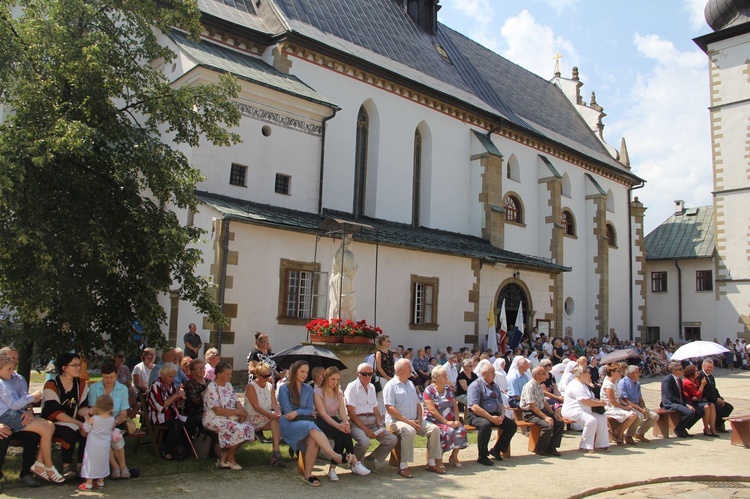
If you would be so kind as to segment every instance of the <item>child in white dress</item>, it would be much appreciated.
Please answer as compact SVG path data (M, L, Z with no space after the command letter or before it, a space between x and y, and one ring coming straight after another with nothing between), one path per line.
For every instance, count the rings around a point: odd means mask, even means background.
M112 436L115 420L113 414L114 404L112 398L106 394L102 394L97 399L88 419L84 422L84 428L88 433L80 477L87 479L79 485L79 489L84 491L91 490L93 486L100 488L104 487L104 478L110 474L109 459Z

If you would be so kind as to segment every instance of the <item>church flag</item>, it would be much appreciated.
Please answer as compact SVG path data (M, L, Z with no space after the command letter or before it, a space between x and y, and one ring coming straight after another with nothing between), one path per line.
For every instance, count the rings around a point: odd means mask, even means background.
M500 339L500 343L499 347L502 355L505 355L507 349L507 345L508 337L507 338L508 329L506 313L505 306L505 301L504 299L501 306L500 319L500 329L499 333Z
M518 346L524 333L524 323L523 316L522 303L519 303L519 307L514 329L510 345L511 350L515 350Z
M487 348L492 350L494 352L498 350L496 331L496 316L495 314L494 303L490 308L488 316L489 325L488 325Z

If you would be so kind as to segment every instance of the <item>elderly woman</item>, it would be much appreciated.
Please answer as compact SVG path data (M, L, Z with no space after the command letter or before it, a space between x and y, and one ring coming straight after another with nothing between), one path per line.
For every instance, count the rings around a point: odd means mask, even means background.
M56 363L58 375L44 384L42 403L42 416L55 424L55 430L53 438L61 440L63 469L63 475L66 479L74 477L80 472L85 448L87 432L83 428L84 423L83 418L88 416L88 385L79 379L82 367L80 354L72 353L66 353L57 358ZM78 444L78 453L76 462L73 458L76 444Z
M115 363L106 363L101 368L102 380L91 384L88 395L88 403L90 407L94 406L98 397L104 393L112 398L114 405L113 413L115 418L115 426L125 433L125 422L128 418L129 400L129 393L126 386L117 381L117 368ZM125 442L124 438L117 442L111 441L109 458L110 466L110 478L130 478L130 474L125 457Z
M158 371L158 377L149 389L148 394L149 417L152 424L157 425L162 424L167 425L167 430L162 447L161 456L167 460L172 460L183 430L183 421L178 417L180 413L178 407L185 399L185 394L182 388L178 390L173 383L179 367L175 363L165 362Z
M145 348L141 355L142 362L135 365L132 372L133 382L136 388L139 392L144 394L148 391L151 372L154 367L154 363L156 355L154 348Z
M609 436L607 420L606 416L592 411L592 407L604 407L604 401L595 399L588 385L591 380L590 367L576 366L572 372L574 377L568 384L564 393L564 401L561 413L564 418L572 420L583 426L583 431L579 450L583 452L592 452L596 450L609 451Z
M291 449L305 453L304 479L311 485L315 487L320 486L320 480L311 474L319 451L322 450L338 464L347 461L347 456L341 455L334 452L329 443L328 439L315 423L314 412L314 397L313 388L306 383L309 371L309 367L306 361L297 361L290 367L288 375L288 382L279 389L279 402L283 416L280 420L281 436Z
M189 368L191 375L184 388L185 394L185 400L183 413L187 418L185 425L189 436L194 435L196 431L202 428L202 420L205 408L204 399L204 395L207 388L207 382L205 378L206 365L201 359L191 360Z
M204 363L205 373L204 378L208 381L213 381L215 378L215 368L221 360L219 352L216 348L209 348L205 353L205 365Z
M618 383L622 376L619 363L613 363L606 366L607 375L602 385L602 397L605 402L605 415L610 418L620 423L616 433L613 428L613 436L617 445L622 445L626 443L632 445L636 444L635 440L630 436L625 436L625 432L634 424L638 422L637 414L630 410L628 405L623 403L621 399L621 395Z
M423 396L425 420L438 426L440 430L440 441L443 452L452 451L449 457L449 463L458 469L462 467L458 457L458 451L469 446L466 431L459 419L459 409L454 390L448 383L447 370L442 366L435 366L431 373L432 383L425 390ZM435 471L439 474L445 473L445 467L441 459L436 461Z
M246 422L248 413L238 400L230 381L232 374L232 366L226 362L220 362L215 369L216 376L214 382L208 385L204 397L205 411L203 417L203 424L205 428L217 432L219 437L220 457L216 463L217 467L235 470L243 469L236 461L235 454L237 449L246 442L254 440L254 429L251 423Z
M325 370L322 383L314 389L314 403L317 413L316 424L326 436L334 441L333 449L335 453L351 454L350 464L352 472L359 475L366 475L371 472L359 462L354 454L354 446L348 414L343 393L340 387L340 373L338 368L332 366ZM339 480L335 470L337 462L331 459L328 475L329 479L334 482Z
M430 364L429 359L426 355L424 348L418 348L416 357L412 360L412 366L418 378L418 381L414 382L415 386L418 390L418 392L427 385L430 379Z
M559 391L554 377L551 372L553 367L551 359L543 359L539 365L545 369L546 378L542 386L542 390L545 398L553 411L557 411L561 409L563 401L563 397Z
M286 463L282 459L279 447L281 436L280 424L281 412L271 381L272 373L271 367L266 362L261 362L256 365L252 378L245 389L245 402L244 407L248 414L248 422L253 426L256 433L268 430L272 431L273 449L271 460L272 466L285 467Z
M128 391L128 397L129 407L127 417L132 418L136 417L140 410L140 403L138 399L138 392L134 385L131 372L127 365L125 365L125 354L122 352L117 352L113 358L116 369L117 377L117 382L126 387ZM94 406L95 398L94 401L90 400L90 406Z
M467 395L468 387L474 380L478 379L478 375L473 372L474 363L471 358L462 360L462 368L457 377L456 392L456 400L465 407L467 400Z
M693 365L689 365L684 369L683 378L683 396L685 400L699 412L703 410L704 414L703 419L703 431L704 435L714 437L720 437L715 428L716 416L716 409L714 404L707 401L703 395L703 391L707 384L707 379L704 375L698 384L698 369Z

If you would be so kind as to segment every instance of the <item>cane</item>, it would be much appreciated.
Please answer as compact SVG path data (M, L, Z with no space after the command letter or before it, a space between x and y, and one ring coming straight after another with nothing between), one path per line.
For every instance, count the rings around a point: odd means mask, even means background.
M197 460L199 460L199 457L190 437L185 426L183 425L182 429L185 434L191 448L196 459Z

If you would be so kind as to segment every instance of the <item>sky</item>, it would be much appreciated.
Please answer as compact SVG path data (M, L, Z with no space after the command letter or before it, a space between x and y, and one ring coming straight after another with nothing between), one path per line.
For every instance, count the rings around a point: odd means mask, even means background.
M480 43L519 65L546 79L553 77L556 52L561 54L560 64L562 76L570 79L572 66L579 67L582 99L587 103L593 90L596 94L597 103L604 108L604 140L619 150L621 138L625 136L633 173L647 181L645 187L633 192L647 208L645 223L647 234L674 213L674 200L684 200L687 207L712 205L712 183L709 115L708 58L691 39L711 32L703 16L704 0L440 0L439 21Z

